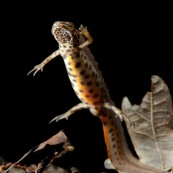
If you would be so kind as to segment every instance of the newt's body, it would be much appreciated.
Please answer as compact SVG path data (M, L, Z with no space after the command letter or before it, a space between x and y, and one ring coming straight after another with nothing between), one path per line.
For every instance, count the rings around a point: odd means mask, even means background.
M115 169L120 172L131 173L164 173L164 171L158 170L156 169L141 163L133 156L128 148L127 144L120 119L115 117L116 113L120 118L124 117L123 113L119 109L115 107L111 99L108 91L101 74L96 63L92 54L87 46L92 43L92 38L86 28L82 26L79 30L75 29L74 25L69 22L55 22L52 28L52 33L59 44L59 49L53 53L40 64L34 67L29 73L35 71L34 75L40 70L51 60L60 54L63 57L69 78L71 82L73 88L76 94L82 103L80 103L72 108L64 114L53 119L57 121L63 118L66 118L76 111L84 108L88 108L92 114L99 117L102 122L103 126L105 140L107 147L108 155ZM87 39L85 42L84 35Z

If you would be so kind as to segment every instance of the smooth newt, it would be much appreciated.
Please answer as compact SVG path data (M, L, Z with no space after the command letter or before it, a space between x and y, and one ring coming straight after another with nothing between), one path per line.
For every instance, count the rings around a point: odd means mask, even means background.
M33 75L35 75L38 71L42 71L44 66L50 61L56 57L61 55L65 63L66 69L73 88L76 94L81 101L82 102L75 106L65 113L61 115L55 117L52 121L59 121L60 119L67 118L72 114L77 111L81 109L85 108L89 109L92 114L99 117L103 125L104 136L108 154L109 159L105 161L106 167L110 167L115 168L118 172L133 173L165 173L165 171L159 170L151 167L142 163L136 158L132 154L128 148L123 129L120 119L126 118L124 114L116 107L110 97L110 95L98 66L90 50L87 46L92 43L93 40L91 36L86 27L81 26L78 30L75 28L73 23L69 22L59 21L54 23L52 29L52 33L59 44L59 49L54 52L38 65L35 66L28 74L34 71ZM115 118L117 114L121 118Z

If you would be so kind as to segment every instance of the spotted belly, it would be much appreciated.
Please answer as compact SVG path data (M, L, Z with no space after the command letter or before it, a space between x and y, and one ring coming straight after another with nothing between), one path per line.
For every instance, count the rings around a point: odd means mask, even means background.
M103 85L102 84L98 74L94 68L92 68L92 64L89 62L84 58L80 58L68 56L64 60L69 78L71 82L73 88L76 94L81 101L89 105L94 106L99 106L99 105L107 100Z

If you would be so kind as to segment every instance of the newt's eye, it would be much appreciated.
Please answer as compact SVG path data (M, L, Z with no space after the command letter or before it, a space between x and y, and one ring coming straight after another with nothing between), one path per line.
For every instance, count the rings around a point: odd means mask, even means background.
M72 24L70 24L69 27L69 29L72 29L70 30L74 29L74 25Z
M72 26L70 26L71 31L73 29L75 28Z

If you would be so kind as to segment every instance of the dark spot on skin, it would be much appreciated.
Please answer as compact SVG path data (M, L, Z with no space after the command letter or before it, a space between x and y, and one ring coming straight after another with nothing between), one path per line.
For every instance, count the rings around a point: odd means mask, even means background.
M112 121L111 123L112 127L114 125L114 121Z
M112 127L110 130L109 128L109 133L112 133L113 131Z
M88 63L85 63L85 67L87 68L88 67Z
M95 102L92 104L96 105L100 103L99 102Z
M97 88L99 85L99 83L97 81L96 84Z
M100 115L104 116L105 118L106 116L106 114L104 110L103 109L100 113ZM99 103L98 101L97 103Z
M115 144L114 143L112 147L115 148Z
M84 96L88 98L89 96L90 95L86 95Z
M71 59L75 59L76 57L72 54L74 53L70 53Z
M104 100L102 93L100 96L100 100Z
M72 51L69 49L65 50L69 53Z
M71 62L68 62L68 65L71 65Z
M63 45L63 48L66 48L66 45Z
M79 68L81 65L80 61L79 63L78 61L75 66L77 68Z
M91 73L92 77L94 77L94 72Z
M72 68L67 68L71 71L72 71Z
M84 78L87 79L89 78L89 75L85 75Z
M105 100L107 98L105 94L104 93L103 97Z
M95 76L95 72L93 70L92 74L93 78Z
M101 109L99 107L95 107L95 111L96 109L97 111ZM99 116L100 116L98 113L96 114Z
M119 164L119 165L123 165L125 164L121 162L118 157L116 157ZM115 169L118 170L118 168Z
M93 93L93 91L95 90L91 89L90 88L89 93Z
M80 72L80 75L84 75L86 72L87 71L83 70Z
M110 121L112 118L112 116L110 114L109 117Z
M98 96L97 92L96 94L93 95L94 98L97 98Z
M72 74L68 72L68 75L71 76L72 76Z
M111 137L113 138L110 140L114 141L115 139L115 137Z
M121 146L121 141L119 139L118 142L119 146ZM120 136L119 137L120 139Z
M76 80L74 79L71 81L76 82Z
M75 77L77 76L68 72L68 75L74 77Z
M76 44L75 42L73 46L76 48L78 46L77 42Z
M104 111L103 110L99 110L99 114L104 116Z
M90 80L88 83L87 81L87 86L91 86L92 84L92 82Z
M82 93L83 91L84 90L80 90L78 91Z
M85 83L84 82L80 82L81 85L85 85Z
M78 55L79 54L75 54L77 53L71 51L71 56L73 56L75 58L79 58Z
M120 147L119 143L118 145L116 139L114 142L117 144L116 148L119 149Z
M104 96L106 95L102 94L100 96L101 100L104 100L105 97ZM102 91L101 93L103 93Z
M102 92L104 92L105 91L103 87L101 87L100 90Z
M102 123L105 125L108 123L104 122Z

